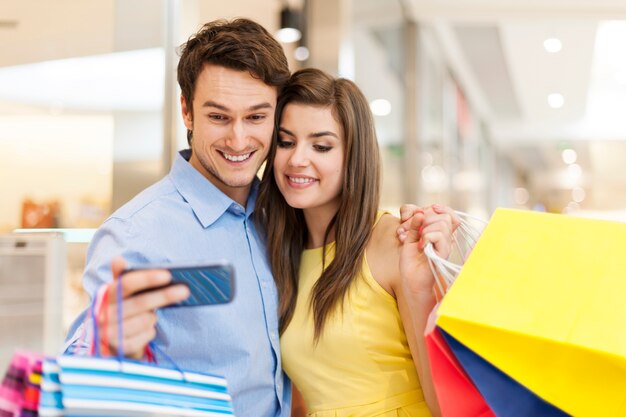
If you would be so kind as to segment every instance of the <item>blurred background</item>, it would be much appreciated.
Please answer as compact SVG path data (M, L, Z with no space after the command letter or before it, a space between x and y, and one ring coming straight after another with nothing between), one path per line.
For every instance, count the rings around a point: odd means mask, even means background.
M310 65L353 80L364 90L375 115L379 140L383 153L383 206L393 210L406 201L422 205L439 202L487 219L495 207L509 207L626 221L626 2L619 0L237 0L227 1L189 0L0 0L0 234L0 324L9 326L7 318L31 317L32 329L0 328L0 347L8 352L19 338L21 347L34 340L34 348L54 349L70 319L86 304L80 290L85 247L93 231L110 213L168 171L174 153L186 146L175 77L178 47L206 21L241 16L256 20L282 40L293 70ZM17 277L40 277L39 281L24 283ZM59 295L49 288L64 288Z

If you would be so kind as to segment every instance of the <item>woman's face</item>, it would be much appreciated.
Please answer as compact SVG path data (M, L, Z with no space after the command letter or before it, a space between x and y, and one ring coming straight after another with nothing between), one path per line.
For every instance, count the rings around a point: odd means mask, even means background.
M318 209L327 210L334 215L339 208L344 172L344 141L342 129L335 119L330 107L321 107L294 103L285 105L282 115L278 135L278 144L273 164L276 183L287 202L290 206L301 209Z

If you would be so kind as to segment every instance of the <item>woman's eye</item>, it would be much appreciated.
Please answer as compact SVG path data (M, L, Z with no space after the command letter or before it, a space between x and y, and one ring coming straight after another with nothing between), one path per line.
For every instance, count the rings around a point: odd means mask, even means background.
M319 152L327 152L331 150L332 148L332 146L319 145L318 143L318 145L314 145L314 149Z
M284 140L279 138L277 144L278 147L281 148L289 148L293 146L293 142L292 141Z

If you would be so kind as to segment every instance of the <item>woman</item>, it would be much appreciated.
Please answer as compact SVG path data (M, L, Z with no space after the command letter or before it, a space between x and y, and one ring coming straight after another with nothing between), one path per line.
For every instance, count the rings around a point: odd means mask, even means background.
M432 290L433 278L422 250L425 242L431 242L442 257L448 255L455 218L451 210L435 206L414 214L404 245L395 236L400 220L378 210L380 181L379 154L373 121L366 99L355 84L345 79L334 79L320 70L306 69L295 73L278 99L276 138L271 148L257 203L257 216L267 233L268 252L279 294L281 345L283 367L304 398L310 416L422 416L439 415L422 336L428 315L435 303Z

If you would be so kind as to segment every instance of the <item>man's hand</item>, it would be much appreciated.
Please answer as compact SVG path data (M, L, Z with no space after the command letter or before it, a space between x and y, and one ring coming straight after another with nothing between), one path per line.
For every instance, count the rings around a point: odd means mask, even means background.
M119 347L118 336L117 296L118 282L121 278L122 308L122 318L121 322L123 333L122 348L126 357L137 359L143 358L146 345L155 337L157 320L156 309L184 300L189 296L189 289L183 285L177 285L136 294L142 291L160 287L167 284L171 281L171 274L166 270L146 270L127 272L121 276L126 267L126 263L120 256L112 261L113 282L108 284L108 305L101 308L107 308L106 315L108 319L104 320L104 314L97 314L97 323L102 344L103 334L108 342L108 347L112 353L116 353Z

